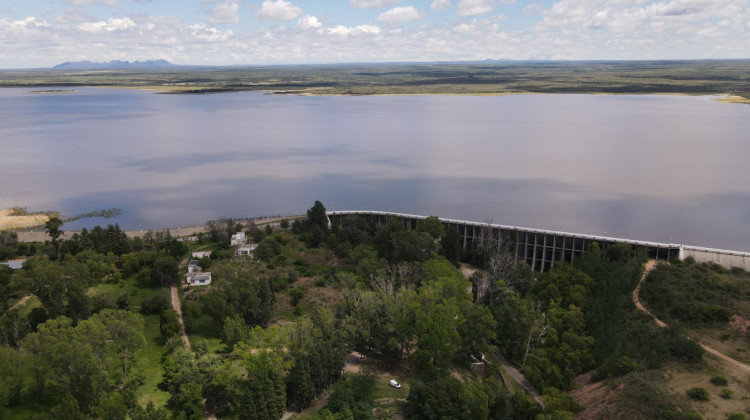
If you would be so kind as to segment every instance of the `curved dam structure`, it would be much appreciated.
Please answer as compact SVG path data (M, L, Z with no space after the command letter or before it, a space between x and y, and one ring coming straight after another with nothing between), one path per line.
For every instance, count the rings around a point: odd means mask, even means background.
M622 243L646 250L649 258L668 260L678 259L683 260L691 256L698 263L715 263L728 268L737 267L750 271L750 253L746 252L706 248L676 244L671 244L556 231L545 230L478 222L439 218L448 229L456 229L461 237L465 248L473 241L491 234L493 238L506 241L516 260L525 261L533 270L542 272L551 269L556 263L571 262L582 254L590 243L597 242L603 250L612 245ZM428 216L376 211L328 211L327 215L332 226L338 224L348 217L360 217L372 221L381 226L394 219L404 224L405 229L415 229L419 221L425 220Z

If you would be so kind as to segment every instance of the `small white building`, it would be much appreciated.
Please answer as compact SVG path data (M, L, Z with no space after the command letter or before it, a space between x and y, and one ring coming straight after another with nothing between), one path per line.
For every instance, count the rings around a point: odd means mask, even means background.
M200 266L199 265L198 266L199 262L198 260L192 260L189 262L188 269L188 273L200 272L202 270Z
M212 280L210 272L193 272L186 275L186 283L190 286L199 286L210 285Z
M245 232L237 232L236 234L232 235L230 242L231 247L232 246L240 246L245 244L246 242L246 236Z
M17 260L12 260L1 262L0 261L0 265L6 265L10 267L10 268L14 270L18 270L23 268L23 263L27 260L25 259L15 259Z
M253 251L257 248L258 244L246 244L242 246L240 246L237 250L237 255L241 255L248 256L252 255Z
M192 257L195 258L201 259L202 258L210 258L212 251L208 250L210 251L196 251L192 252Z

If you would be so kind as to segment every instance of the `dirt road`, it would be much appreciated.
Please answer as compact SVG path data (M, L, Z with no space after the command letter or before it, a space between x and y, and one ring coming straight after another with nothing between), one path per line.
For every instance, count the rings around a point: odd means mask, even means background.
M495 351L494 356L503 367L519 385L520 385L544 408L544 401L541 395L531 383L515 368L509 363L499 351Z
M651 260L646 264L644 273L633 293L633 300L637 308L651 316L660 327L667 327L668 325L649 312L641 303L639 297L639 293L643 282L646 278L649 272L657 266L657 261ZM698 344L707 352L735 366L748 372L750 372L750 366L743 363L723 354L712 348L700 343Z
M10 308L9 310L12 310L17 308L25 304L33 295L29 295L25 296Z
M181 336L186 348L190 349L190 344L189 339L185 331L183 318L181 309L181 305L177 291L177 287L173 285L170 288L171 301L173 309L177 312L179 321L181 328L180 327Z

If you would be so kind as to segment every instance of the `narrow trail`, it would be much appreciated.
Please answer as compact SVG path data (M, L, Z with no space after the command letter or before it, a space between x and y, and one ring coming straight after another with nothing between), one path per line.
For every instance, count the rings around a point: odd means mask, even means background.
M500 364L511 376L523 388L544 408L544 401L541 395L531 383L515 368L509 363L499 351L495 350L494 355Z
M26 296L25 296L10 308L9 310L13 310L25 304L33 295L31 294Z
M185 331L183 317L181 309L181 305L178 294L176 285L172 285L170 288L171 301L173 309L178 313L178 319L180 324L181 336L186 348L190 349L190 343L187 335Z
M636 288L633 293L633 301L638 309L650 315L660 327L667 327L668 325L649 312L641 303L639 297L639 293L643 282L646 278L651 270L657 266L657 260L651 260L646 263L644 272ZM699 342L699 345L707 352L735 366L748 372L750 372L750 366L723 354L716 350Z

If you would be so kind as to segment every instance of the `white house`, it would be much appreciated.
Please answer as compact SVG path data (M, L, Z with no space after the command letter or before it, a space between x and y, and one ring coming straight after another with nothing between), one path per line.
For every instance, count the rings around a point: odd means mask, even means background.
M192 260L189 262L188 269L188 273L192 273L199 272L201 271L201 267L197 264L199 264L199 261L197 260Z
M237 255L241 255L250 256L255 249L256 249L258 245L256 244L245 244L237 249Z
M23 263L27 260L25 259L15 259L17 260L12 260L1 262L0 261L0 265L6 265L10 267L11 269L18 270L23 268Z
M246 242L246 236L245 232L237 232L236 234L232 235L230 242L231 247L232 246L240 246L245 244Z
M212 251L196 251L192 252L192 257L195 258L199 259L204 258L210 258Z
M186 283L190 286L196 286L211 285L211 272L193 272L186 275Z

